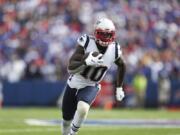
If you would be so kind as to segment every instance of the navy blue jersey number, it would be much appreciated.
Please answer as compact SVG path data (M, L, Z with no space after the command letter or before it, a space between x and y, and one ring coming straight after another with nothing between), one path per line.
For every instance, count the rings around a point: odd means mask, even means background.
M98 81L102 78L104 74L107 69L108 68L104 66L102 67L96 67L88 66L82 71L81 75L87 79L89 79L93 81Z

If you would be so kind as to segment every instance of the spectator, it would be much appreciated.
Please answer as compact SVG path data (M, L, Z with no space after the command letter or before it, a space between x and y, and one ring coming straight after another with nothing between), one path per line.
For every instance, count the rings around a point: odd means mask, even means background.
M180 59L179 55L180 49L180 23L179 0L153 0L149 1L135 0L115 0L111 1L93 0L90 1L86 0L82 1L78 0L73 1L71 0L28 0L30 1L22 0L5 0L0 2L0 78L14 82L24 78L29 79L36 78L56 81L60 79L65 79L67 75L66 67L68 59L74 47L77 37L86 31L87 32L92 33L92 25L96 19L103 16L112 19L118 29L117 38L121 44L127 64L127 73L130 78L135 75L139 70L139 62L144 61L144 69L145 75L156 83L159 83L159 74L166 74L167 78L180 78ZM13 66L14 73L9 74L10 66ZM13 55L18 53L18 57ZM13 75L17 72L17 76Z
M135 91L136 101L136 107L144 107L146 93L147 83L147 79L144 74L140 73L138 75L137 73L134 77L133 82L133 87Z

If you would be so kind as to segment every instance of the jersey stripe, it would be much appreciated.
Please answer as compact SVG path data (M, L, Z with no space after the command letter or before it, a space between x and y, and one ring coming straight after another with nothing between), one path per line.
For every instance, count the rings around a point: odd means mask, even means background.
M87 38L86 42L84 46L84 47L86 51L87 46L88 46L90 38L89 40L89 36L87 36Z
M115 61L118 57L118 44L119 43L115 42Z

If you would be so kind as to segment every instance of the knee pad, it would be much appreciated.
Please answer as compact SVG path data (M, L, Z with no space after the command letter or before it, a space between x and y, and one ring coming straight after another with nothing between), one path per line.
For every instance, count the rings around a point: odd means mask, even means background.
M90 105L87 103L83 101L79 101L77 106L77 110L80 115L82 116L87 115L88 111L89 111Z

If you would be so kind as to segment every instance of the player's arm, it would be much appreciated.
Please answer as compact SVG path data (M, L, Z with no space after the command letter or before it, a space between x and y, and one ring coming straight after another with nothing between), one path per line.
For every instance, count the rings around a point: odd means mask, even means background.
M68 72L72 74L76 73L82 70L83 70L86 65L85 64L85 51L83 47L79 45L77 45L77 46L69 61L68 68Z
M86 50L88 43L89 45L89 37L86 35L84 35L79 38L78 37L77 44L78 44L75 50L75 51L71 57L69 61L68 70L68 71L70 74L74 74L79 72L83 70L86 66L96 66L102 64L103 60L100 58L102 58L102 54L100 54L94 55L94 52L85 53L85 48Z
M85 53L85 51L83 47L79 45L76 48L75 52L74 52L69 61L68 70L68 71L70 74L74 74L79 72L83 70L86 66L97 66L102 65L103 61L102 56L102 54L97 52L93 52Z
M123 82L126 70L126 67L124 62L122 58L120 56L115 62L115 63L118 67L117 70L117 74L116 89L116 98L119 102L120 101L124 98L125 95L123 89L122 85L123 87Z
M115 62L116 65L118 66L117 71L117 76L116 87L122 87L125 74L126 70L126 67L124 62L122 58L120 56Z

